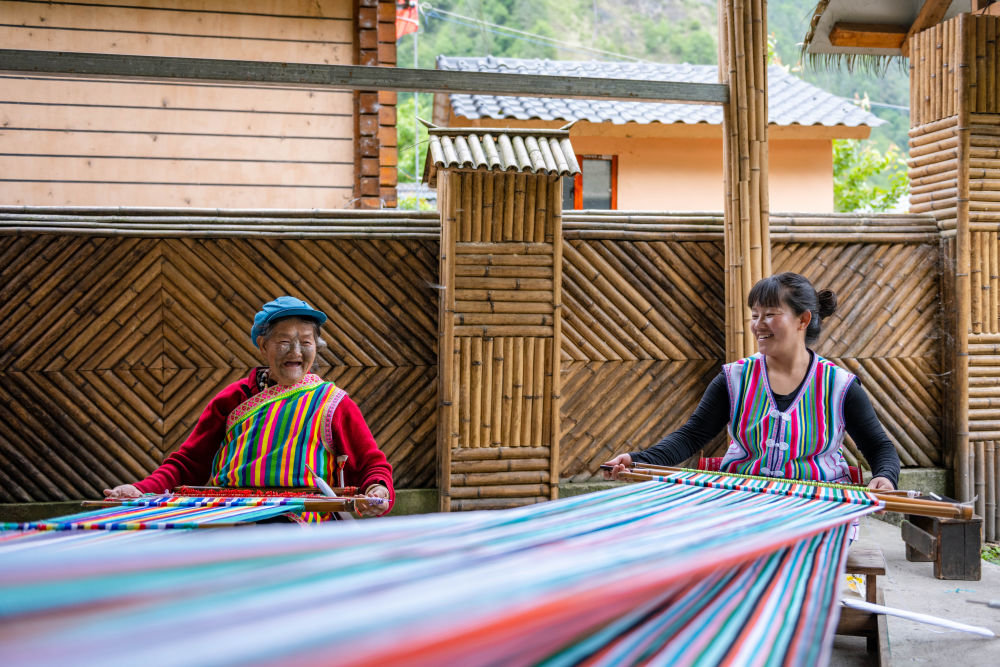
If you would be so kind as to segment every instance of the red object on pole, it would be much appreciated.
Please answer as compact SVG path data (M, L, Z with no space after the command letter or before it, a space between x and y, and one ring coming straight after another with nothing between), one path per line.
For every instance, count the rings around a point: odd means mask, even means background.
M418 6L417 0L397 0L395 28L397 42L403 35L419 31Z

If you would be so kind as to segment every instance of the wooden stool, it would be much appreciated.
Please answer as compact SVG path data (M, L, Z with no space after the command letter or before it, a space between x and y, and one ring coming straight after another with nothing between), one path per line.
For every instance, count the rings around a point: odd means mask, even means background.
M982 518L974 514L971 519L952 519L907 515L901 525L901 534L906 546L906 559L911 562L934 562L933 573L936 578L948 580L970 580L977 581L981 579L981 540Z
M879 665L889 665L889 648L886 616L848 607L842 607L836 634L866 637L867 652L877 655ZM871 603L884 605L884 597L877 585L877 577L886 573L885 559L881 549L874 547L862 547L854 546L849 550L846 565L846 574L865 575L865 600Z

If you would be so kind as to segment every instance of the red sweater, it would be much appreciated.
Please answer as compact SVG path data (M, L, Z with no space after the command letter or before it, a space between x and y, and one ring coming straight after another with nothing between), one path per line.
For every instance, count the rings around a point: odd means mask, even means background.
M249 376L226 387L209 402L190 435L175 452L169 455L160 466L144 479L133 484L143 493L157 493L170 490L179 485L203 485L210 478L212 462L225 436L226 423L229 415L237 406L258 392L256 380L257 369L253 369ZM332 433L337 446L336 451L349 456L344 471L346 484L364 490L376 483L386 485L390 495L389 512L395 499L391 465L378 447L358 407L349 396L344 396L332 416Z

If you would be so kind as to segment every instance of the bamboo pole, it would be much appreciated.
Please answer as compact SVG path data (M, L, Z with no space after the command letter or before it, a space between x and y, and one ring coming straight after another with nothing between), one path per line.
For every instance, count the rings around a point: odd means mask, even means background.
M997 541L996 531L997 511L998 482L996 472L996 441L989 441L984 444L984 454L985 496L983 517L984 523L984 538L988 541Z
M500 241L521 241L522 239L514 235L514 227L515 209L514 204L515 174L512 172L508 172L504 175L503 200L504 215L503 222L503 229Z
M549 459L547 451L544 457L495 459L489 460L477 460L457 461L453 463L452 470L453 474L484 474L519 471L537 471L547 476L543 479L548 480ZM479 448L483 449L494 449L492 448Z
M512 336L504 339L503 389L502 398L503 407L502 412L503 425L501 442L503 447L510 447L512 442L512 426L514 382L513 377L513 369L515 364L514 347L515 342Z
M470 447L479 447L485 445L480 440L482 427L484 374L483 373L483 339L479 337L473 337L465 340L470 340L471 354L471 370L470 425L469 429Z
M545 222L546 230L545 237L551 235L552 243L553 288L552 293L553 322L551 339L546 341L548 365L546 372L547 378L543 406L545 410L543 417L547 437L543 438L543 443L550 447L550 497L553 501L558 498L558 493L561 469L561 360L562 352L562 325L563 305L562 296L564 244L562 218L562 180L556 176L548 190L549 197L547 205L548 216Z
M493 370L492 374L493 384L491 411L492 409L489 443L491 447L500 447L503 443L501 427L504 416L503 411L504 381L504 358L505 340L500 338L494 338L494 348L492 362Z
M455 461L465 462L488 461L504 461L512 459L525 460L532 458L543 458L547 461L551 450L547 447L508 447L477 448L475 449L463 448L453 450L453 457Z
M977 334L982 332L983 311L982 304L982 243L982 233L970 233L971 248L970 269L971 324L971 332Z
M535 349L534 362L530 370L534 373L532 384L532 404L531 425L528 438L526 438L527 444L532 446L540 444L545 444L542 438L543 406L545 399L543 391L545 381L547 357L545 351L547 340L542 338L532 338Z
M535 360L535 347L534 343L537 338L525 338L523 366L524 370L523 380L524 384L523 391L523 404L520 442L526 446L542 444L531 440L531 430L534 402L534 386L535 366L540 360Z
M958 184L959 192L956 216L956 246L955 305L957 316L955 337L956 359L954 374L956 397L956 449L955 453L956 493L960 500L966 501L971 498L972 485L970 465L970 450L968 404L968 381L969 375L968 352L971 297L970 292L970 241L968 199L969 167L966 154L969 138L968 124L970 109L969 67L968 60L970 36L975 34L974 26L968 14L962 14L958 17L961 43L960 52L966 56L959 65L958 148Z
M526 174L524 177L525 196L523 214L523 240L527 242L534 242L535 232L535 223L537 184L540 176L533 174Z
M444 171L438 178L440 198L444 204L441 210L441 236L439 244L439 275L444 288L440 291L439 304L438 345L439 355L437 460L438 464L437 484L439 492L439 510L445 512L451 510L450 487L451 454L453 447L453 422L457 411L455 404L455 380L453 372L454 326L454 264L456 220L459 194L452 184L455 174Z
M472 338L462 336L457 339L459 350L458 360L459 376L459 385L458 389L459 405L458 413L459 417L459 428L458 447L472 447L469 433L470 427L471 371L471 352L470 347Z

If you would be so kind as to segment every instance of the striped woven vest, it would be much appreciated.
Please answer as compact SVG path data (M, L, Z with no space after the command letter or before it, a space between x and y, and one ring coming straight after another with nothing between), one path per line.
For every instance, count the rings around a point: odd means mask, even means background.
M269 387L241 404L228 416L225 438L213 461L210 485L248 487L289 487L314 485L312 474L306 469L307 464L327 481L332 482L329 448L333 448L330 419L346 392L314 375L309 373L294 385Z
M764 356L757 354L723 366L730 400L729 447L721 465L721 471L745 474L835 482L849 482L849 470L841 450L845 432L843 409L847 389L855 376L816 354L799 391L785 413L778 410L768 383Z

